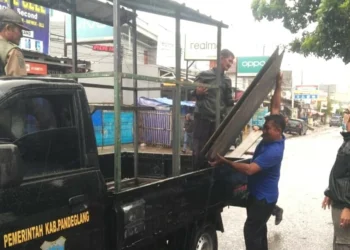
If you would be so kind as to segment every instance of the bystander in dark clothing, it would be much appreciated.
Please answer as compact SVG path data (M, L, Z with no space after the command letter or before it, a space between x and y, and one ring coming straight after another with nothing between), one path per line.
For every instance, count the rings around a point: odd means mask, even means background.
M332 218L334 227L333 250L350 250L350 179L350 120L348 119L346 123L346 132L342 132L343 142L338 151L337 156L329 177L329 183L328 187L324 193L326 197L325 198L322 205L323 208L332 206Z

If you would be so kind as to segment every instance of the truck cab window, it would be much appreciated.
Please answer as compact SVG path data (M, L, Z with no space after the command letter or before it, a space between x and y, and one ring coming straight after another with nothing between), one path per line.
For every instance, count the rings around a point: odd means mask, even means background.
M80 151L78 133L74 113L73 96L69 95L48 95L46 96L38 96L30 98L19 98L12 102L0 110L0 141L12 142L18 146L20 153L25 164L25 176L33 176L58 172L78 168L80 167Z
M53 111L51 102L44 98L32 98L20 100L16 103L15 103L11 109L12 116L11 131L15 136L16 138L20 138L25 135L43 130L57 128L56 119Z

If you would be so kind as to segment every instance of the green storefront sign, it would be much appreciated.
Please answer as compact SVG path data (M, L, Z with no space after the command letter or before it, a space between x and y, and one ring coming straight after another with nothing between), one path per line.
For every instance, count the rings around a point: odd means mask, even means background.
M262 56L258 57L238 57L237 60L238 61L237 68L238 76L255 76L262 68L266 62L269 58L270 57L265 56Z

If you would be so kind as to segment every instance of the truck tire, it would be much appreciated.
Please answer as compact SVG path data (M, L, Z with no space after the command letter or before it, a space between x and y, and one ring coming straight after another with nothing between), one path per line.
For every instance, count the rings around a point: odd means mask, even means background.
M191 246L190 250L217 250L218 248L218 241L216 231L214 226L212 225L207 225L200 228L197 228L195 233L194 234L193 240L191 240Z

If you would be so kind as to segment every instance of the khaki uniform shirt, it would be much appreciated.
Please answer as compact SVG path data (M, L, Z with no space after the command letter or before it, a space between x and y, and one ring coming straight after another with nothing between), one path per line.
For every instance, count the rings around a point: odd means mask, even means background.
M24 57L22 53L19 49L14 48L8 53L7 58L7 63L5 67L5 70L6 76L23 76L27 75L26 65L25 62Z
M27 75L26 65L25 62L23 54L20 49L16 45L11 43L7 41L7 42L10 49L12 45L14 47L13 48L9 50L8 49L2 50L1 54L2 53L7 53L7 55L2 55L0 58L6 58L6 62L3 62L5 66L4 69L6 76L23 76ZM3 37L0 36L0 40L4 40L6 41Z

